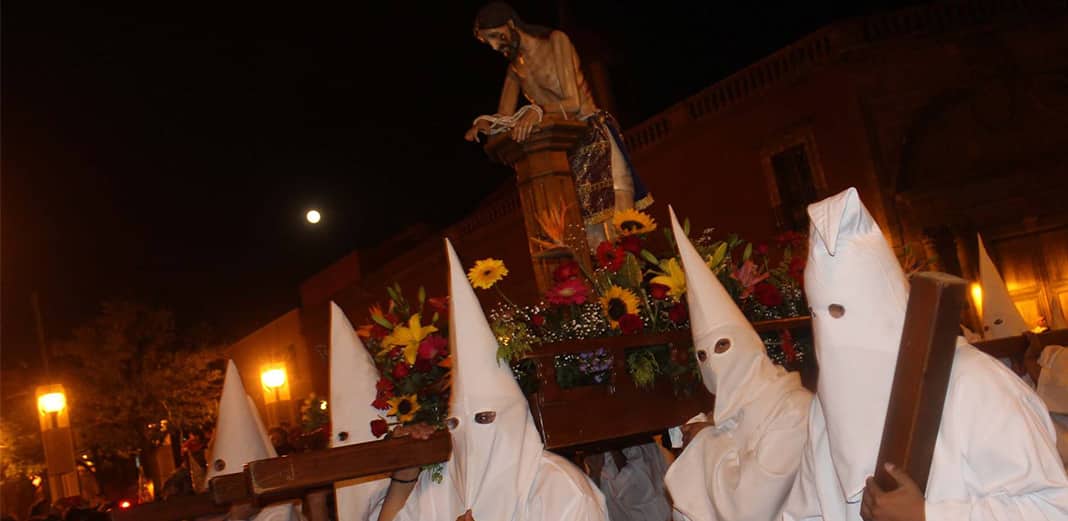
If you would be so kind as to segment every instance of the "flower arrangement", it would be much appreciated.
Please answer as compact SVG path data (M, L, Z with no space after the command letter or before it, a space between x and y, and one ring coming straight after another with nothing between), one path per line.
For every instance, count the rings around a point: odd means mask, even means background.
M501 293L501 300L489 315L500 345L499 359L511 361L521 382L530 371L516 363L523 355L541 344L608 336L666 332L688 327L689 319L685 298L686 280L670 229L663 231L670 255L654 255L651 237L658 227L652 216L632 209L614 215L615 238L596 247L592 271L572 260L559 264L553 273L554 284L536 305L518 306ZM722 240L712 240L713 230L707 230L693 242L748 318L754 321L800 316L807 310L801 286L805 257L792 252L804 250L806 236L790 232L775 238L774 247L746 242L734 234ZM697 374L693 360L674 360L664 346L628 350L625 366L638 387L650 387L657 376L668 375L677 384ZM579 355L563 355L556 357L557 378L562 387L602 383L612 363L612 355L603 350ZM770 356L779 364L791 365L802 360L810 341L785 332L763 335ZM477 261L468 274L472 284L481 289L497 288L496 284L508 273L501 260L487 259ZM568 249L550 210L540 220L546 239L536 239L534 245L558 251Z
M385 415L373 421L370 427L374 436L381 437L397 426L421 423L437 427L443 426L447 411L450 361L447 337L447 316L447 298L427 298L424 288L419 288L417 300L413 303L405 299L399 285L395 285L386 289L390 298L384 312L378 304L369 309L371 323L360 327L358 333L373 356L381 376L376 384L377 396L372 404Z

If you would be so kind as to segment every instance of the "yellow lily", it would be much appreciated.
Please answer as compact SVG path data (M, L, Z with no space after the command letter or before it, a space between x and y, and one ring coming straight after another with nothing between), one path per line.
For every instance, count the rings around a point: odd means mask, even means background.
M684 271L676 258L671 258L660 263L660 269L662 274L651 279L651 283L662 285L668 288L668 294L673 300L678 301L686 291L686 280Z
M407 327L398 325L393 330L390 334L383 339L383 353L394 347L402 347L406 361L410 364L415 363L420 343L426 336L439 330L432 325L424 327L421 324L420 314L416 313L410 317Z

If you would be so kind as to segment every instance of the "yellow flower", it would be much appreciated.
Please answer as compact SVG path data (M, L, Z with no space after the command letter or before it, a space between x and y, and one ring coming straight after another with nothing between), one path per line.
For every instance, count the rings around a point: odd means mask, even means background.
M544 234L549 240L533 237L530 240L544 249L564 248L568 247L565 241L566 231L566 217L569 206L565 204L562 195L557 204L545 208L535 213L535 218Z
M674 301L678 301L686 291L686 280L684 271L676 258L671 258L660 263L660 269L662 274L651 279L650 283L659 284L668 287L668 294Z
M403 347L406 361L410 364L414 364L417 356L419 345L424 338L431 333L438 331L437 328L431 325L425 327L421 326L420 318L420 314L413 314L409 320L408 327L397 325L390 334L383 339L383 348L380 352L385 352L394 347Z
M399 422L404 423L410 422L414 417L415 413L421 409L415 393L410 395L397 396L386 401L391 407L387 414L396 417Z
M648 215L635 209L629 209L621 212L616 212L613 218L613 223L616 229L624 236L646 234L656 229L656 222Z
M637 296L630 290L617 286L613 286L603 294L600 300L604 311L612 328L619 328L618 320L625 314L633 314L637 313L639 300Z
M487 258L476 262L474 266L469 271L467 276L472 285L477 288L488 289L502 279L509 273L502 260Z

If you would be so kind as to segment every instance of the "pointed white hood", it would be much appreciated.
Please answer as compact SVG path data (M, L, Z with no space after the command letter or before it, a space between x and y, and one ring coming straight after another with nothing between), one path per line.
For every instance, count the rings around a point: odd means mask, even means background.
M721 426L749 404L760 399L763 393L773 390L773 400L764 400L774 404L785 392L786 388L779 388L779 384L792 387L800 387L798 375L789 373L768 359L763 341L687 237L679 223L673 209L669 207L673 230L686 278L687 290L686 295L697 362L706 388L715 396L714 422ZM722 339L730 340L731 348L723 353L715 353L715 344Z
M265 428L251 399L246 393L236 366L231 359L228 364L219 407L219 412L212 455L213 461L208 463L207 480L216 476L241 472L246 464L252 461L277 457L276 452L270 442ZM292 504L284 503L265 507L253 518L258 521L296 521L299 517Z
M982 289L982 311L983 337L988 340L1020 335L1029 329L1020 313L1012 301L1001 275L993 263L987 252L981 236L978 237L980 282Z
M371 356L360 340L350 322L340 307L331 301L330 330L330 392L329 405L332 429L330 444L332 448L373 441L377 439L372 433L369 423L379 417L379 411L371 405L376 397L376 384L379 374ZM371 510L372 503L388 484L388 480L377 477L347 481L335 484L336 502L339 521L365 521Z
M818 395L826 421L833 465L844 496L850 502L860 501L866 477L874 473L902 331L908 296L908 284L899 263L877 224L862 203L856 190L850 189L809 206L808 211L811 220L809 257L805 272L805 290L812 312L815 349L819 366ZM832 308L845 311L837 318L830 313Z
M452 451L448 472L466 508L471 509L475 519L511 520L527 501L543 451L543 444L530 414L527 401L515 380L507 363L497 363L498 344L452 245L446 240L447 255L449 262L449 333L453 359L450 416Z

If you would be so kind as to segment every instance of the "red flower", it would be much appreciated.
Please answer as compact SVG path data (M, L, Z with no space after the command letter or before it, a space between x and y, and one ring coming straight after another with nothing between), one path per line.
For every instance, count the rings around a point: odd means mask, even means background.
M381 437L387 433L389 429L388 424L384 419L378 418L370 422L371 431L373 436L377 437Z
M582 274L580 268L577 262L571 261L560 265L554 270L553 277L556 282L561 282L578 277Z
M432 367L429 359L419 359L413 366L414 371L424 373L429 371Z
M420 344L418 350L418 359L429 360L434 358L444 351L447 346L447 342L443 337L436 335L432 335L425 338Z
M448 297L432 297L427 301L431 308L440 313L444 313L448 311Z
M380 340L384 338L389 335L389 330L376 323L372 325L370 332L370 336L375 339Z
M558 284L547 292L546 299L550 304L559 305L582 304L586 302L589 296L589 289L580 279L571 279Z
M803 256L798 255L793 257L792 257L789 265L788 272L789 276L795 280L799 285L803 285L803 277L806 261Z
M796 350L792 335L789 330L782 330L780 336L781 344L781 348L785 356L786 363L790 363L796 361Z
M624 250L637 256L639 255L642 248L640 236L636 235L630 235L624 237L619 240L619 246Z
M387 410L391 408L390 404L388 403L387 398L383 398L381 395L372 402L372 406L380 410Z
M398 319L397 317L394 313L390 312L391 313L386 313L384 316L386 320L392 324L398 324Z
M400 347L395 347L390 351L389 356L390 358L397 359L401 358L403 355L403 349Z
M539 314L532 317L530 322L536 327L542 327L545 323L545 317Z
M393 397L394 384L383 376L376 384L378 398L384 400Z
M666 298L670 289L669 287L661 284L651 283L649 287L650 296L653 298L658 300Z
M756 252L760 255L767 255L769 248L767 244L761 244L756 248Z
M622 248L604 240L597 248L596 255L599 263L604 267L613 272L617 272L622 266L625 259L626 252Z
M392 374L394 378L398 379L402 379L406 377L410 372L410 368L407 363L403 362L403 361L398 363L393 367Z
M671 321L679 325L688 319L688 309L686 305L682 300L673 306L669 311L669 317Z
M623 334L634 334L640 332L643 326L643 323L641 319L637 314L629 313L620 317L619 321L620 328Z
M780 305L783 303L783 297L779 290L773 285L766 282L761 282L754 289L754 296L761 304L768 307L772 307Z

